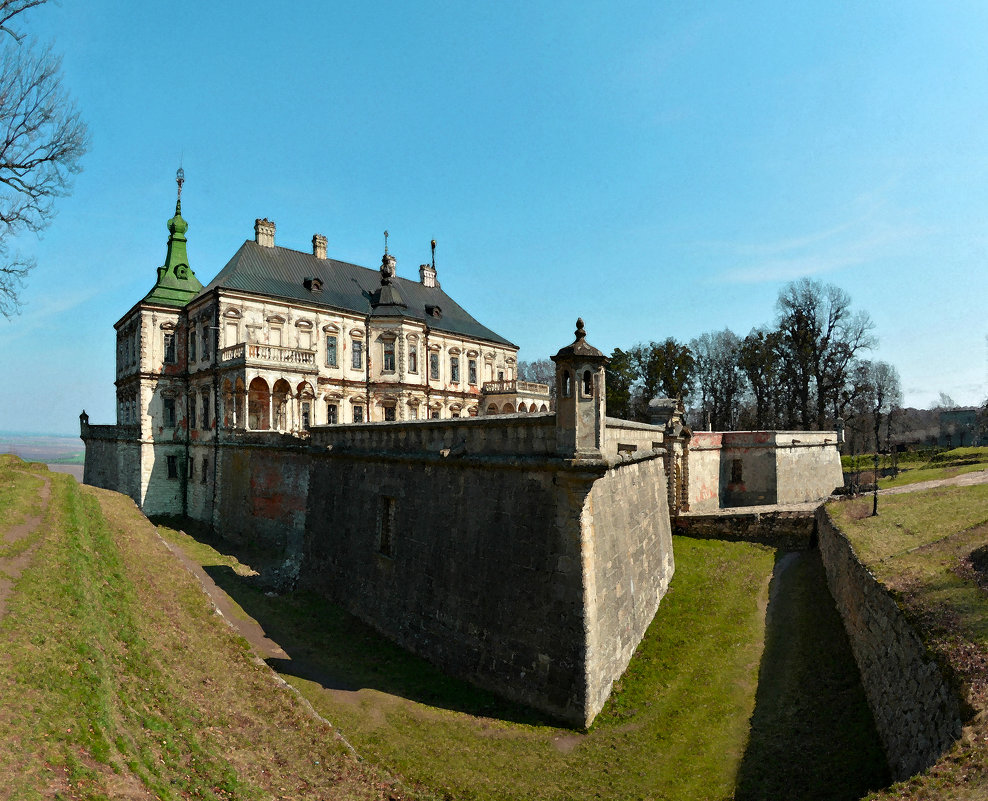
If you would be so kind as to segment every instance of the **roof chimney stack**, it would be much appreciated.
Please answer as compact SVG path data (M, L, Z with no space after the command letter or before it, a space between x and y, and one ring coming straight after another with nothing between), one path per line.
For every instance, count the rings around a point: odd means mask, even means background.
M327 239L324 235L314 234L312 238L313 255L317 258L323 260L327 259Z
M273 248L275 244L275 223L265 218L255 220L255 242L261 246Z
M423 286L433 288L439 287L440 285L437 279L437 272L435 264L436 239L431 241L432 257L432 261L431 265L427 264L423 264L419 266L420 280Z

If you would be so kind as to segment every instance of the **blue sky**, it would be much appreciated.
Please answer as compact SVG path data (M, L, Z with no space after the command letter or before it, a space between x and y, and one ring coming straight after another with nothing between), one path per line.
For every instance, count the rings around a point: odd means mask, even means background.
M402 276L415 277L434 237L442 287L481 321L521 346L521 359L544 358L572 340L575 318L585 317L589 340L604 351L671 336L682 341L727 326L740 335L773 319L780 286L803 275L840 285L875 320L879 357L899 368L907 405L928 406L942 390L962 404L980 403L988 392L988 326L984 309L988 276L988 3L488 3L171 2L165 5L103 0L65 0L28 13L20 26L62 52L64 80L91 130L92 144L71 196L60 200L57 217L42 237L23 236L16 246L39 260L24 291L22 315L0 323L0 429L75 433L83 406L97 423L114 421L114 322L149 290L163 258L179 161L187 173L183 198L192 267L206 284L248 237L257 216L277 221L277 243L306 251L315 232L328 236L330 256L374 267L380 262L385 227Z

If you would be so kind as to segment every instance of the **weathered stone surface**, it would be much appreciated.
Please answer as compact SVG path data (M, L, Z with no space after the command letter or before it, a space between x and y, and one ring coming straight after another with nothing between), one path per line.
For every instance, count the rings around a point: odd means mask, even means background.
M701 539L756 542L787 550L802 550L813 546L816 526L813 511L744 511L736 509L729 514L717 514L689 513L679 515L675 520L675 533Z
M867 696L893 777L897 780L904 779L932 765L961 734L960 703L939 668L889 592L859 560L850 542L831 519L824 506L817 511L819 545L826 569L830 590L844 622Z

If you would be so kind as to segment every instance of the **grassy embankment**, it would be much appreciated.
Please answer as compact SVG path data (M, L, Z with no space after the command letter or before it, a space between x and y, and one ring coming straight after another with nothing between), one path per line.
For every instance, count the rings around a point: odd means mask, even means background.
M854 799L885 782L884 765L836 611L819 596L826 591L818 558L798 559L774 588L767 646L763 656L767 583L778 554L758 545L675 538L677 574L632 663L588 733L563 730L534 712L444 676L424 661L408 655L336 607L306 593L272 598L242 576L251 572L224 544L162 528L162 533L192 555L292 657L275 666L372 761L428 787L447 799L719 799L736 798L773 800Z
M21 799L49 798L80 799L156 798L250 799L387 798L398 793L386 778L353 759L329 727L308 715L296 695L278 683L211 608L194 579L182 569L128 499L118 495L78 487L73 479L0 455L0 542L5 552L38 541L38 548L8 597L6 614L0 622L0 726L5 734L0 744L0 798ZM42 473L51 481L51 499L34 535L9 544L5 535L16 522L41 511L36 499Z
M722 799L731 798L740 764L739 799L835 798L831 780L806 782L805 754L826 753L841 770L819 763L813 776L845 775L865 748L852 735L811 725L818 717L841 730L832 709L853 706L843 684L831 696L820 691L828 682L806 667L823 661L819 596L804 592L804 600L769 616L768 646L762 654L767 580L778 555L761 546L676 539L678 574L634 661L589 733L563 730L533 713L447 677L392 645L340 610L309 595L270 597L254 584L244 563L177 532L168 532L241 602L240 614L256 617L293 657L276 665L347 736L368 762L355 763L328 727L305 714L297 697L277 683L214 613L193 579L183 571L126 497L78 487L66 476L48 474L53 494L37 536L39 549L17 584L0 627L7 648L0 657L0 718L6 736L0 750L1 798L129 798L579 798ZM3 456L0 466L0 537L17 521L41 510L35 500L42 470ZM813 574L797 565L789 570L790 586L807 586ZM786 643L802 641L796 660ZM405 777L405 788L391 783L394 774ZM773 598L785 592L782 582L773 585Z
M962 739L930 771L875 795L873 799L988 799L988 585L988 484L966 487L947 487L881 498L878 517L871 517L871 499L831 504L830 512L851 540L861 560L889 587L927 644L954 675L975 716L969 721Z
M898 454L898 462L899 476L879 479L879 488L883 489L931 480L949 478L959 475L988 469L988 447L967 447L943 451L921 451ZM860 471L862 482L871 482L874 471L874 454L862 454L855 456L845 455L841 457L843 470L847 472ZM891 457L880 455L879 460L880 468L885 469L891 466Z

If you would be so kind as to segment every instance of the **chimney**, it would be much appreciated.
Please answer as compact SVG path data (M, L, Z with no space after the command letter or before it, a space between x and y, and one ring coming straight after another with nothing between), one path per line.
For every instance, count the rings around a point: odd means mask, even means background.
M259 245L273 248L275 244L275 223L265 218L255 220L255 242Z
M437 279L437 273L434 267L423 263L419 268L420 278L421 283L426 287L436 287L438 284Z
M326 260L327 244L327 239L324 235L314 234L312 240L313 255L317 258L322 260Z

